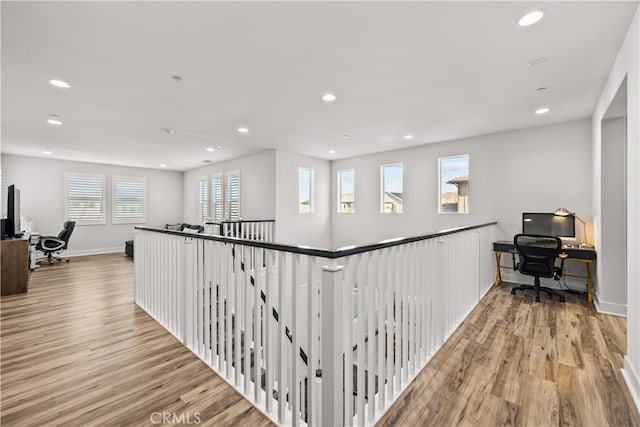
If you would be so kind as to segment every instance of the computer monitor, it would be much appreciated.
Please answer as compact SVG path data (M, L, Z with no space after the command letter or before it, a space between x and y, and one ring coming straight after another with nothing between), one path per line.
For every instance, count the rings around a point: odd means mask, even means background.
M534 234L570 238L575 237L575 215L571 214L566 216L557 215L553 213L523 213L522 218L522 232L525 234Z
M7 217L5 233L9 237L13 237L21 232L20 213L20 190L15 187L15 185L11 185L8 187L7 206Z

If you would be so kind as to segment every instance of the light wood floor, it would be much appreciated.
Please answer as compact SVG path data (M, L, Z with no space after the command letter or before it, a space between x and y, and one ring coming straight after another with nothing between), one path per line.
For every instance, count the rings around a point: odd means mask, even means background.
M121 254L72 258L71 262L48 266L46 262L32 274L28 294L2 297L0 302L1 376L1 426L113 426L150 425L166 412L194 422L197 413L202 425L228 426L233 425L271 425L269 420L145 313L133 304L133 262Z
M73 258L71 264L44 265L32 274L29 293L0 299L1 377L1 425L6 426L108 426L151 425L151 414L165 412L182 416L198 414L202 425L239 426L269 425L270 421L133 303L132 262L120 254ZM640 417L632 402L619 371L626 348L625 319L598 314L582 300L570 295L564 305L544 298L540 304L527 296L510 296L508 283L490 292L378 424L394 426L495 426L499 425L564 426L640 426Z
M476 308L379 422L378 426L504 426L508 425L597 427L640 426L640 417L620 373L626 348L626 322L624 318L599 314L587 304L585 297L567 296L567 303L552 302L543 295L541 303L536 303L530 295L511 296L511 284L504 284L499 288L492 288Z

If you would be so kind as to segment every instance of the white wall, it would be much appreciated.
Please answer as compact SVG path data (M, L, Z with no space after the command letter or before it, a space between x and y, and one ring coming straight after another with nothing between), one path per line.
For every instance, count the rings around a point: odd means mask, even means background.
M602 123L602 168L604 172L602 176L601 234L598 246L598 267L600 274L595 291L596 301L600 310L626 315L626 253L626 166L625 162L626 140L625 132L626 122L625 118L606 119Z
M68 255L75 255L124 250L124 242L133 239L133 224L111 224L111 175L147 177L147 199L148 221L146 225L153 226L180 221L182 217L181 198L183 173L148 169L116 166L101 164L8 155L2 155L2 172L3 200L6 196L6 187L14 183L21 191L21 215L29 218L34 224L34 230L43 235L58 235L65 220L64 213L64 172L95 173L107 175L106 187L107 193L107 225L77 225L69 242Z
M330 192L330 162L298 154L277 150L276 155L276 241L283 243L297 245L299 244L323 248L333 248L331 239ZM313 214L299 214L298 209L298 167L310 168L314 170L315 192L315 208Z
M625 77L627 77L627 150L626 154L627 164L627 215L626 285L627 289L627 356L625 356L623 374L636 403L640 409L640 220L640 122L640 22L639 11L637 11L631 24L593 114L592 120L593 154L593 210L595 242L597 246L602 240L602 200L602 194L605 190L602 186L602 160L601 121ZM597 277L603 275L600 270Z
M338 170L355 169L355 214L336 213L336 199L332 196L332 243L336 246L364 243L389 238L414 235L457 226L477 224L489 221L498 221L498 239L510 239L521 230L522 212L553 212L556 208L565 207L575 212L589 224L591 220L591 132L589 119L475 137L442 143L426 145L336 161L332 163L332 195L336 190L336 174ZM470 214L438 214L438 158L466 153L470 154ZM379 206L380 194L380 165L398 162L404 163L404 214L381 214ZM578 223L577 236L583 231ZM588 241L592 232L588 229Z
M259 153L223 162L212 164L185 172L184 177L183 199L184 205L184 222L196 224L200 222L199 215L199 192L198 183L201 178L206 177L222 172L240 170L240 206L241 218L249 220L254 219L275 219L275 153L272 149Z

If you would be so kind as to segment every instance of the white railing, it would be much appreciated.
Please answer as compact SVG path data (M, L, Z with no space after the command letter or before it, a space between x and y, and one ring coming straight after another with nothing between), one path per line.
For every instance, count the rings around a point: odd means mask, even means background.
M212 236L193 235L140 228L135 233L135 298L137 303L218 373L276 422L289 425L373 425L477 303L492 282L492 261L490 244L493 240L494 224L357 248L327 251Z
M267 242L274 242L274 220L240 220L238 221L225 221L217 223L209 223L205 224L205 234L215 235Z

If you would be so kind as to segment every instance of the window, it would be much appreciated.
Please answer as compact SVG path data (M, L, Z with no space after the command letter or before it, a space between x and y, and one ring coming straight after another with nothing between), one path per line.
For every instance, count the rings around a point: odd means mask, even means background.
M439 213L469 213L469 202L468 198L469 192L469 154L442 158L439 159Z
M397 164L381 165L381 187L382 191L381 198L381 213L403 213L403 165L399 163Z
M313 198L313 185L314 173L313 169L300 167L298 170L299 180L299 204L298 202L299 213L304 214L314 213Z
M239 171L225 172L225 220L240 220L240 176Z
M204 177L199 180L199 184L198 188L199 194L199 213L200 223L203 224L208 220L209 216L209 181L208 177Z
M106 206L105 175L97 174L86 174L65 172L65 219L75 221L77 225L85 225L106 224Z
M146 195L146 178L138 177L112 176L112 195L113 199L112 206L112 223L117 224L136 223L138 224L147 222Z
M223 190L223 177L222 173L220 173L211 177L211 217L214 222L220 222L224 220Z
M338 196L337 211L339 213L355 213L355 207L354 203L355 199L354 174L354 170L344 170L337 173Z

